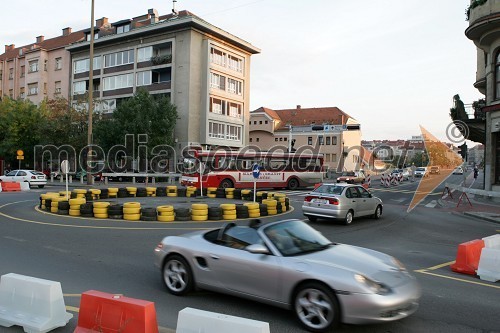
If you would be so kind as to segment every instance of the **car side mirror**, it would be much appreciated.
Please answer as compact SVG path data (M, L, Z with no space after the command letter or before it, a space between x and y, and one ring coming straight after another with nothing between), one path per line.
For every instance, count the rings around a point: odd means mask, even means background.
M248 246L244 249L247 251L254 254L268 254L270 253L268 249L265 245L261 244L253 244Z
M373 196L370 192L369 194L369 198L372 198Z

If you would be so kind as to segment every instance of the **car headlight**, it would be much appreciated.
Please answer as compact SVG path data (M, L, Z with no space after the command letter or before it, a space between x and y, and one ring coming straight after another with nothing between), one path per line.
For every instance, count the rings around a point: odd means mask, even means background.
M382 283L374 281L363 275L359 274L355 274L354 276L357 282L365 286L373 292L380 295L385 295L390 293L391 289L387 286Z

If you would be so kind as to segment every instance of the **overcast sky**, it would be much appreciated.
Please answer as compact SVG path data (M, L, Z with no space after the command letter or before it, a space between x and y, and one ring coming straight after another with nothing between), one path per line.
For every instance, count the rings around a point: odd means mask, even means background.
M440 139L446 141L446 128L451 121L449 115L453 95L459 94L466 105L482 97L474 87L476 67L476 50L473 42L466 38L464 32L469 23L465 20L465 10L471 0L445 0L433 1L411 0L369 0L351 1L329 0L178 0L175 7L179 10L187 9L210 23L243 39L261 49L261 53L251 57L251 92L250 111L262 106L274 109L288 109L300 105L304 108L336 106L360 122L364 139L406 139L420 134L419 124ZM3 4L0 13L0 45L13 44L20 46L34 42L36 36L44 35L46 39L61 35L61 28L71 27L76 31L90 26L90 0L16 0ZM141 15L154 7L161 15L171 12L172 0L95 0L95 18L106 17L112 22Z

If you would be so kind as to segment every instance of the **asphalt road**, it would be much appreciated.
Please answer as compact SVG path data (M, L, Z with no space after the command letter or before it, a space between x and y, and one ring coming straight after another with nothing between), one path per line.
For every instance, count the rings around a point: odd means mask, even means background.
M164 236L184 233L188 230L218 227L221 222L175 223L156 223L77 219L34 211L40 193L62 188L49 186L42 191L36 190L26 193L0 193L0 275L12 272L61 282L66 304L75 316L66 327L52 331L57 333L72 332L76 325L80 293L91 289L120 294L155 302L159 326L175 329L178 311L190 307L269 322L272 333L301 332L291 312L228 296L202 291L183 297L175 297L166 292L159 273L153 265L153 248ZM412 317L393 323L358 326L342 325L337 332L500 332L500 283L489 283L474 277L453 273L448 266L455 259L457 244L500 232L500 224L471 219L435 204L443 189L437 189L410 213L406 210L418 183L405 182L397 187L386 189L374 185L373 192L384 200L384 214L381 220L358 219L348 226L329 221L310 223L332 241L362 246L388 253L400 259L421 283L423 291L420 308ZM306 191L284 191L288 193L295 210L278 218L303 218L300 206ZM21 328L0 328L0 332L22 332ZM460 175L454 179L460 182Z

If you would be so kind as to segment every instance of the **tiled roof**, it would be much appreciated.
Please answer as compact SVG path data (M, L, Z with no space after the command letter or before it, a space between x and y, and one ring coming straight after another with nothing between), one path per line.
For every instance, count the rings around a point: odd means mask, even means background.
M51 50L61 48L66 46L77 41L84 39L84 35L83 30L79 30L81 31L74 32L66 36L60 36L53 38L44 40L43 42L30 44L15 48L4 53L0 55L0 60L6 60L15 58L19 56L19 49L25 49L23 53L29 53L34 45L34 50L40 49Z
M252 112L265 112L274 119L282 121L276 129L279 129L286 126L290 123L294 126L299 126L315 124L321 125L324 124L331 124L342 125L346 124L350 116L338 108L334 107L308 108L303 108L299 107L292 109L274 110L262 107Z

